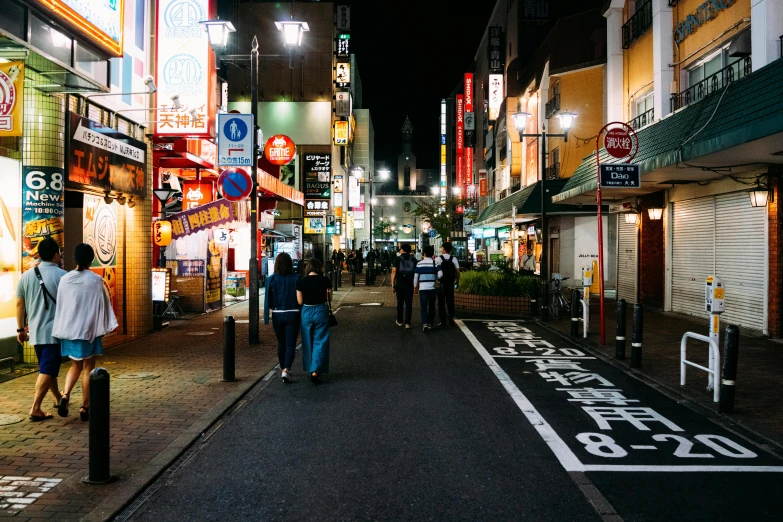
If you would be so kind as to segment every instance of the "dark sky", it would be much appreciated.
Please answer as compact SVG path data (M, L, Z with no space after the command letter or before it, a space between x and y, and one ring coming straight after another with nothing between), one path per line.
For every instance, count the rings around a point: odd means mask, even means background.
M351 39L352 51L356 56L363 89L363 108L369 108L375 131L375 162L384 161L394 172L400 149L400 131L406 116L410 117L414 130L414 153L417 157L417 168L437 168L439 160L439 119L441 98L448 97L471 66L494 5L494 0L477 0L461 2L438 0L397 0L393 2L354 0L335 4L351 4Z

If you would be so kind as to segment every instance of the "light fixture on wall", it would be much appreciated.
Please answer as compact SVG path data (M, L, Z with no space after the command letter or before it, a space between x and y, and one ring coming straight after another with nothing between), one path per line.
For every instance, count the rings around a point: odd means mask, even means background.
M628 224L637 224L638 222L638 214L634 213L626 213L625 216L625 223Z
M770 198L771 193L767 187L763 187L759 184L758 186L754 188L749 191L750 202L752 207L766 207L768 200L774 200Z
M121 193L117 196L116 200L119 205L125 205L125 204L127 200L125 196Z
M650 220L661 220L662 218L663 208L660 208L652 207L647 209L648 211L648 215Z
M127 205L128 208L133 208L136 206L137 202L134 198L133 196L132 196L128 198Z
M110 191L106 190L104 196L104 201L106 205L111 205L113 200L113 199L111 196Z

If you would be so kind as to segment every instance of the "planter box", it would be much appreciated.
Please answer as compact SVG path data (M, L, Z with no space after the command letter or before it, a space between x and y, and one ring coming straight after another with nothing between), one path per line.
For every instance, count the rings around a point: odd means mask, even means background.
M509 315L517 315L530 314L530 300L528 296L520 297L486 296L479 295L465 294L455 292L455 307L460 310L487 313L493 313Z

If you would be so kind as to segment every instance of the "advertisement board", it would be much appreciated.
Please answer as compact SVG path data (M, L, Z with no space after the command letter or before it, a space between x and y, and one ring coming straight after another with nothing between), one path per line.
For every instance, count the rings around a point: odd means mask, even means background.
M214 310L218 310L222 308L223 295L222 260L220 254L220 250L213 239L210 239L207 250L206 270L207 274L205 282L205 307L207 311Z
M501 106L504 99L504 91L503 84L504 78L503 74L489 74L488 97L488 117L491 122L496 120Z
M167 108L157 113L155 135L175 136L182 135L210 137L210 122L214 119L215 109L212 99L212 85L215 81L214 66L214 54L209 45L207 33L198 22L213 19L210 0L157 0L157 30L156 34L157 52L156 64L157 106ZM181 109L175 109L170 97L179 94Z
M167 268L152 268L151 277L151 283L152 302L164 302L168 301L170 288L170 270Z
M464 102L463 95L459 94L456 97L456 151L458 155L462 153L464 146Z
M20 240L19 231L21 227L21 162L0 156L0 171L3 175L3 186L0 192L0 246L0 353L3 357L17 354L18 348L16 337L16 291L20 274Z
M323 217L316 217L304 218L304 234L325 234L325 216Z
M23 124L23 104L24 62L21 61L17 62L12 62L0 63L0 137L22 136Z
M225 200L219 200L194 209L184 211L168 217L172 224L172 236L175 240L192 234L197 232L221 225L227 224L233 220L233 213L231 203Z
M192 209L211 202L215 199L214 188L214 184L212 181L196 180L186 180L181 183L182 191L182 201L183 209Z
M55 16L80 32L94 44L99 46L114 56L121 56L123 52L123 37L125 4L125 0L36 0L37 5L46 9L49 15Z
M63 191L64 183L63 169L47 167L24 167L22 174L22 271L26 271L39 263L37 248L39 242L48 237L54 238L62 250L64 243L64 225L63 221L64 209Z
M116 191L126 195L144 196L146 192L147 162L147 148L145 143L74 113L70 113L68 135L67 182Z
M331 156L328 152L318 154L304 154L303 159L303 168L305 179L305 198L310 199L329 199L331 196Z
M112 305L116 308L116 274L118 234L117 208L119 204L115 201L107 205L102 197L85 194L83 206L83 242L93 247L95 257L91 266L91 270L102 277L106 289L111 299Z

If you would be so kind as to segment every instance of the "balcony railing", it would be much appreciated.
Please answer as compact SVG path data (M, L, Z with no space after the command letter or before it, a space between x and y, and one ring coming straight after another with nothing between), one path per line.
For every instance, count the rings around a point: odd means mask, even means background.
M499 192L498 200L501 200L505 198L509 195L509 189L504 189Z
M639 7L636 12L622 27L622 48L627 49L647 31L652 27L652 1L648 0L647 2Z
M552 117L560 108L560 94L558 93L553 96L545 105L545 117L548 119Z
M559 179L560 169L560 162L556 162L547 167L546 170L547 179L552 180Z
M670 101L670 106L672 112L701 100L708 95L721 90L725 88L730 82L735 81L748 75L752 72L752 66L751 57L748 56L740 59L686 89L678 94L672 95Z
M628 123L634 130L638 130L651 124L654 120L654 108L653 108L639 115L635 118L629 121Z
M511 177L510 182L509 193L512 194L521 189L521 177Z

